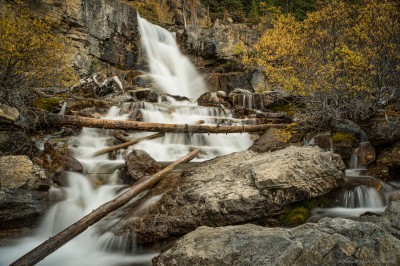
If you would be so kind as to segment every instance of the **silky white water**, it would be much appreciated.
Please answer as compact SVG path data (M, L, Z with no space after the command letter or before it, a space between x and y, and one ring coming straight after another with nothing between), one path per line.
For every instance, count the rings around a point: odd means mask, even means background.
M206 86L204 80L201 75L199 75L194 65L190 62L188 58L182 55L172 33L163 28L153 24L142 18L138 15L138 23L141 36L141 41L145 51L149 63L151 76L158 85L160 90L163 92L175 95L185 96L191 98L197 98L206 91Z
M230 125L243 125L244 121L233 119L231 111L223 108L211 108L198 106L194 99L207 91L204 79L196 70L191 62L184 56L180 52L173 34L158 26L150 23L138 15L138 21L142 44L148 58L150 67L150 74L160 91L172 95L186 96L193 100L178 101L169 96L161 96L158 103L149 103L143 102L127 103L121 107L121 113L134 118L140 113L141 121L162 123L181 124ZM201 161L249 148L253 144L248 133L239 134L220 135L202 134L181 134L167 133L163 138L141 142L133 147L144 150L158 161L174 161L188 153L192 148L201 148L201 155L192 161Z
M232 118L231 112L223 108L215 108L199 107L193 100L206 91L205 82L188 59L181 54L172 34L165 30L144 20L138 16L139 25L143 45L149 61L151 76L158 86L159 92L190 97L191 100L179 101L167 95L161 96L158 103L137 102L111 108L104 118L123 120L132 119L140 115L142 121L168 123L222 125L241 125L247 122ZM110 145L113 138L110 131L106 130L83 128L80 135L71 139L69 145L75 158L79 160L84 168L86 174L68 173L68 187L54 190L63 193L65 200L57 203L49 209L39 227L33 231L31 235L14 241L6 246L0 247L0 265L8 265L38 245L75 222L104 203L116 197L122 188L117 181L118 171L124 163L122 153L117 154L115 159L111 160L105 155L91 158L91 154ZM151 265L151 260L157 253L150 251L140 251L135 248L134 238L120 237L97 229L94 225L43 260L37 265L61 266L80 265L84 266L139 265ZM171 134L155 140L141 142L133 147L145 150L158 161L174 161L196 147L201 149L202 154L194 160L201 161L248 148L252 143L249 134L210 135L206 134ZM152 198L134 210L134 214L139 215L163 196L159 195ZM131 133L132 137L145 136L153 133L140 132L142 133ZM106 220L105 222L111 225L117 220Z
M387 183L371 176L367 176L362 173L366 170L366 166L360 165L358 156L357 147L354 151L349 162L350 168L346 170L346 175L345 180L347 184L352 186L352 188L348 188L343 191L339 207L329 208L316 208L312 210L310 220L316 220L322 217L339 217L356 218L364 213L369 212L378 214L382 213L386 209L387 205L393 196L399 195L400 191L398 183L390 182ZM364 143L360 143L361 146Z
M111 137L108 131L84 128L80 135L70 141L70 146L75 146L74 155L83 165L87 176L72 172L68 173L68 187L60 189L66 200L57 203L48 210L39 227L33 231L30 236L13 241L10 245L0 248L0 265L8 265L38 245L80 219L104 203L111 200L117 196L117 192L122 187L114 183L117 170L124 162L121 157L111 161L105 156L88 159L88 154L108 146L107 142ZM37 265L59 265L63 266L78 265L108 266L113 265L151 265L151 259L158 253L152 252L140 254L135 254L135 250L126 252L126 247L135 245L130 240L107 233L99 234L96 230L96 226L93 226L66 244L42 261ZM123 116L115 116L115 108L112 108L107 116L108 119L127 119ZM92 184L104 184L96 187Z

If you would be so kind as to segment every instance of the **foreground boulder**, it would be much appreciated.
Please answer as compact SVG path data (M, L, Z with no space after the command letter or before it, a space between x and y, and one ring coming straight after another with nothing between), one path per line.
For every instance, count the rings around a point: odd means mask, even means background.
M135 217L132 205L123 211L121 222L114 231L118 234L135 233L139 242L150 242L190 232L202 225L217 226L260 221L281 211L287 204L323 195L336 189L344 180L344 165L339 155L334 154L312 147L302 148L293 146L276 152L259 154L251 151L245 151L219 157L188 169L174 183L170 180L163 180L153 191L158 189L164 192L159 201L150 207L147 212ZM151 190L142 200L150 199L155 196Z
M274 228L267 228L250 224L215 228L201 227L179 240L168 250L153 260L154 265L272 265L342 265L348 264L363 265L375 265L379 264L390 265L400 265L400 259L398 255L400 248L400 240L395 237L379 226L369 222L361 222L340 218L336 219L324 218L316 224L306 224L292 229Z

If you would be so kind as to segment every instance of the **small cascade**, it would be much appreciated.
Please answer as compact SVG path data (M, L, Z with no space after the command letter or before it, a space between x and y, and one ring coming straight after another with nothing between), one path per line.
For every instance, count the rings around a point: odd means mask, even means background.
M368 142L366 141L361 142L359 147L355 148L349 162L350 169L346 169L345 185L346 189L342 192L342 196L339 207L331 208L316 208L312 210L310 221L314 221L326 216L331 217L338 217L357 218L362 214L367 212L378 213L378 214L383 212L391 199L392 195L398 195L400 192L400 187L395 183L387 183L374 177L365 175L366 166L362 164L359 155L359 148L368 144Z
M8 265L27 252L80 219L104 203L115 198L122 188L116 181L118 170L124 162L121 156L114 160L109 160L106 155L93 158L87 158L89 153L108 146L108 142L112 137L108 131L84 128L80 135L71 139L70 146L77 147L73 150L74 156L82 163L87 176L77 173L69 172L67 177L69 186L61 189L52 189L64 196L64 200L57 203L50 208L44 217L39 227L29 236L14 241L10 246L0 247L0 265ZM99 234L96 229L97 225L94 225L43 260L38 265L60 266L79 265L107 266L112 265L151 265L151 258L159 253L153 252L141 252L131 248L136 246L130 239L109 233ZM111 108L106 117L110 119L126 119L126 116L115 116L119 112L119 108ZM97 187L92 184L104 184ZM116 221L107 221L111 224ZM148 205L154 203L154 201L146 204Z

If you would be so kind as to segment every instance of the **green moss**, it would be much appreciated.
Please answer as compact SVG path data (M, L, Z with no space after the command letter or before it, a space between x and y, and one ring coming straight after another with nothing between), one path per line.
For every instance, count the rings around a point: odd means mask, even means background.
M349 133L343 132L337 132L332 135L332 139L333 143L337 143L345 141L348 141L353 143L357 143L357 138L353 135Z
M310 215L310 213L308 209L304 207L295 207L297 208L290 209L285 212L283 221L285 225L297 225L302 224L306 222Z
M59 107L59 104L62 99L63 98L57 97L53 97L55 98L39 98L35 100L34 105L37 108L47 111L52 111L53 108Z

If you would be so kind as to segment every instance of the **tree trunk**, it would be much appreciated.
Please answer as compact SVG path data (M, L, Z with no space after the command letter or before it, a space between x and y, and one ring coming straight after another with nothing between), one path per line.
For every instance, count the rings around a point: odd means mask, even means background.
M110 152L116 150L128 147L144 140L148 140L157 138L161 137L165 135L164 133L158 133L152 135L137 139L125 142L121 144L105 148L96 152L91 155L91 157L94 157L102 155Z
M108 129L117 129L154 132L175 133L234 133L253 132L264 131L269 128L279 128L286 127L288 124L269 124L234 126L205 125L171 124L155 123L131 121L100 119L74 116L47 114L48 113L39 115L39 122L43 125L49 125L85 127Z
M94 224L112 212L125 205L133 198L143 191L149 188L158 182L164 174L172 170L176 166L181 163L189 162L199 153L199 149L195 149L190 153L171 164L155 174L136 185L133 186L123 193L114 199L102 205L75 223L54 236L50 238L11 264L15 266L26 265L33 265L39 262L85 230L90 226Z

